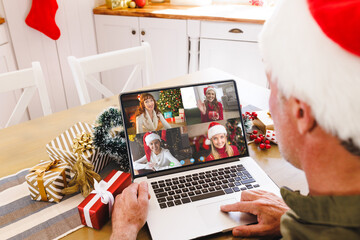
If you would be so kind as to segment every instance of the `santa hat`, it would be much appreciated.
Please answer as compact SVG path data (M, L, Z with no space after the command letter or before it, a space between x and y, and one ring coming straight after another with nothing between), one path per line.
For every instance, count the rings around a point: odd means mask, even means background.
M261 34L259 43L266 71L271 73L271 80L276 82L280 92L287 98L292 96L304 101L311 106L315 118L320 126L328 132L342 140L351 140L360 148L360 125L358 121L360 114L360 100L359 96L360 82L360 1L340 0L280 0L270 19L266 21Z
M205 144L210 145L211 143L211 138L215 135L220 134L222 133L227 134L226 128L222 125L216 122L211 122L208 127L208 131L207 138L205 142Z
M216 94L215 88L213 86L209 86L205 88L204 89L204 94L205 96L207 92L211 90L215 92Z
M148 162L150 161L151 151L151 150L149 146L150 143L155 140L159 140L160 141L161 139L159 135L151 132L147 132L143 137L143 141L145 153Z

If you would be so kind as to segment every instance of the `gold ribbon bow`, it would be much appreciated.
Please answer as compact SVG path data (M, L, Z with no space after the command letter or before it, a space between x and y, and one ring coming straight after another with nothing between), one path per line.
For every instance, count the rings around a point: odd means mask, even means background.
M83 134L78 134L76 138L74 139L73 140L73 144L72 146L74 153L78 154L82 154L81 153L94 148L92 144L93 144L92 135L89 133L81 133Z
M59 160L53 160L55 161L51 161L44 165L40 165L34 166L31 170L30 168L30 172L34 172L37 176L36 180L37 180L39 191L41 198L42 201L48 201L47 195L45 190L43 177L44 177L46 171L55 172L61 172L62 174L63 179L64 183L64 187L68 186L67 185L66 177L64 169L55 166L61 161Z
M71 194L76 192L80 189L82 193L85 197L90 193L93 188L94 184L94 179L100 182L101 178L97 173L93 171L93 165L84 159L82 153L88 150L94 149L93 145L92 134L88 133L83 132L83 133L77 135L77 136L73 141L72 149L77 156L77 160L73 167L75 174L74 178L69 182L69 187L63 190L63 194Z

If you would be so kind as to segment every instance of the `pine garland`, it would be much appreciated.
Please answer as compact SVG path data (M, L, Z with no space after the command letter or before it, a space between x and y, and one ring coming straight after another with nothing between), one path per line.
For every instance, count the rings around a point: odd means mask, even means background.
M107 154L111 156L120 166L120 169L125 172L129 172L129 161L127 153L127 149L124 130L123 129L123 120L119 109L112 107L102 112L96 121L96 125L94 128L94 137L93 142L95 147L99 149L100 153ZM121 131L117 132L114 137L111 133L111 130L117 127L121 127Z

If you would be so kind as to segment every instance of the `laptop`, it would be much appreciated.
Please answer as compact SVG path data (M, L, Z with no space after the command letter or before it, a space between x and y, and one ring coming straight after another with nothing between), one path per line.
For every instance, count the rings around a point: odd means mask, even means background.
M245 129L242 116L236 84L234 80L220 81L150 90L124 93L119 96L124 124L124 129L127 143L131 174L134 182L147 181L149 186L150 199L147 223L153 239L191 239L205 236L220 232L226 232L239 225L256 223L256 217L250 214L237 212L229 213L222 213L219 206L239 202L242 192L251 189L263 189L274 193L280 196L279 189L276 185L249 155ZM210 129L212 138L207 139ZM151 117L147 112L153 112ZM220 142L221 135L224 140Z

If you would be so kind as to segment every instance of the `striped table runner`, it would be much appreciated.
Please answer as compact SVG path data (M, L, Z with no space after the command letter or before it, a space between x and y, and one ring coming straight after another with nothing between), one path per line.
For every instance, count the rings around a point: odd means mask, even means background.
M80 202L84 199L81 194L77 194L64 197L60 203L38 202L31 199L25 177L29 169L25 169L16 174L0 179L0 239L56 239L66 235L82 227L77 207Z

